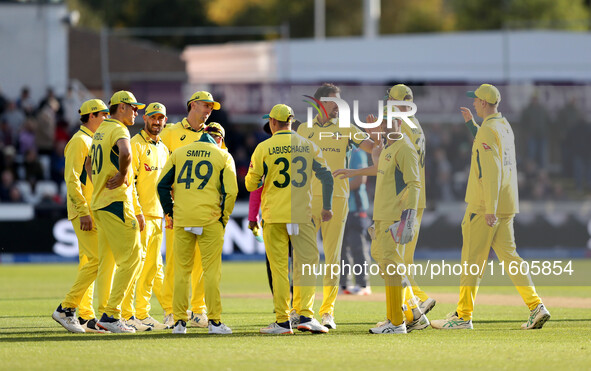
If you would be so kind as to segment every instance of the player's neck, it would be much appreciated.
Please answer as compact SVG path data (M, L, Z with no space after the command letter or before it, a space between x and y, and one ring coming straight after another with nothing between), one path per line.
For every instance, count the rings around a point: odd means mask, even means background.
M327 117L323 114L319 114L316 116L316 120L319 124L323 125L330 121L330 117Z
M187 117L187 121L192 128L197 131L201 129L204 124L204 122L200 122L195 115L189 114Z
M95 133L98 128L100 124L101 123L95 124L88 122L81 125L93 133Z
M153 141L158 142L159 138L158 135L151 134L149 131L144 128L145 129L143 129L147 136L153 140Z

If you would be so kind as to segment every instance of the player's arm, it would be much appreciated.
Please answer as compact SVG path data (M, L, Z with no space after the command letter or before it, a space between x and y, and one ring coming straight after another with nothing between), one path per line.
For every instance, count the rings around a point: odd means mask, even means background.
M477 132L480 127L475 121L471 112L469 108L465 107L461 107L460 109L465 122L465 124L475 138Z
M261 180L266 172L264 163L262 146L259 144L256 148L252 156L248 172L245 178L245 184L247 191L251 192L263 186L263 182Z
M108 189L115 189L119 187L123 184L128 184L128 179L130 172L132 157L130 141L128 138L119 138L116 143L119 151L119 171L111 178L107 181L106 185Z
M221 191L222 195L222 215L220 219L225 227L234 208L235 202L237 197L238 191L235 163L233 158L228 152L228 157L226 161L224 169L222 171L222 187Z
M323 202L322 221L329 221L332 217L332 201L334 186L334 181L332 173L325 160L319 147L313 143L311 143L315 155L313 160L312 169L314 171L315 175L320 181L322 185L322 196Z
M403 175L404 182L407 186L408 191L404 204L404 209L412 209L416 210L418 207L421 183L419 157L417 153L412 146L408 146L404 145L397 154L397 163Z
M157 193L162 207L165 215L171 218L173 217L173 206L174 204L171 193L175 179L175 172L174 157L174 152L168 159L159 177L157 185Z
M490 128L486 127L480 129L479 135L475 144L477 148L477 161L479 161L481 174L481 180L483 188L483 193L485 205L485 213L493 216L496 214L501 182L501 173L502 161L500 153L500 142L496 134ZM489 221L490 217L487 217L487 221Z
M258 223L259 219L259 209L260 209L263 187L259 188L250 193L249 198L249 211L248 215L249 225L250 227L250 223Z
M78 214L80 221L80 226L81 230L86 231L92 230L93 224L88 203L82 192L82 184L86 185L86 182L89 182L88 173L86 170L86 156L82 141L73 140L66 146L65 155L65 162L64 179L66 184L68 197L72 203Z
M141 232L145 227L145 218L143 214L143 210L139 201L138 182L137 182L140 170L141 159L140 157L142 152L139 144L136 142L132 144L132 165L131 165L133 176L134 181L132 183L133 188L132 193L132 200L135 212L136 217Z

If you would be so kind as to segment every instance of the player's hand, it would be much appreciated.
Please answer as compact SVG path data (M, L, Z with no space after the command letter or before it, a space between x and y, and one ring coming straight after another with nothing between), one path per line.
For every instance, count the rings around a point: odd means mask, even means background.
M412 209L407 209L402 212L401 220L391 225L386 232L390 231L391 235L395 242L403 245L408 243L413 239L415 231L416 217L416 210Z
M467 122L473 120L473 116L469 108L465 107L460 107L461 113L466 123Z
M249 221L249 225L248 228L253 232L253 236L254 234L256 240L260 242L263 242L263 240L261 228L260 224L256 221Z
M165 228L168 229L173 229L173 218L168 215L165 215Z
M117 172L114 176L107 181L106 185L108 189L115 189L119 187L123 184L129 185L129 180L128 182L127 176L123 176L120 172Z
M492 227L497 223L498 219L495 214L485 214L485 219L488 226Z
M333 177L337 177L340 176L340 179L346 179L355 176L352 169L338 169L333 172Z
M92 219L90 215L86 216L81 216L80 219L80 229L83 231L91 231L93 228L93 223Z
M140 230L140 232L144 230L145 228L146 223L145 222L145 218L143 214L139 214L135 216L138 222Z
M326 222L332 219L333 214L332 210L329 210L323 209L321 213L321 217L323 222Z

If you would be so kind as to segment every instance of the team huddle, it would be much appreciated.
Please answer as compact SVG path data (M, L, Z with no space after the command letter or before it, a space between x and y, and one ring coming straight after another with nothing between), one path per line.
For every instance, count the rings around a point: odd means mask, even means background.
M80 262L76 281L51 317L71 332L123 333L172 329L173 333L184 334L188 326L208 328L210 334L232 334L232 329L223 323L220 286L224 230L235 205L238 189L234 160L225 145L225 129L218 123L205 124L212 111L221 108L208 91L195 92L187 103L187 116L180 122L168 126L165 105L155 102L144 106L129 91L119 91L112 96L107 107L99 98L84 102L79 110L82 125L65 148L68 219L72 222L78 241ZM293 334L294 329L320 334L336 329L335 304L339 290L339 276L324 275L319 322L314 316L315 276L305 275L302 266L319 264L319 252L315 236L321 231L326 265L340 265L345 227L349 213L350 179L376 175L373 223L368 230L371 240L371 255L380 267L386 294L386 319L368 331L375 334L400 334L432 327L438 329L472 329L474 302L481 277L462 273L457 310L445 319L430 321L426 315L437 302L421 290L413 276L390 271L389 265L412 264L425 204L425 138L417 118L409 116L414 126L398 119L388 126L387 111L377 127L368 131L369 136L355 136L361 129L338 127L338 108L335 102L324 102L324 107L309 126L306 122L293 131L294 112L288 105L278 104L265 117L270 138L256 146L244 183L258 214L260 205L262 225L250 223L255 234L262 230L272 284L275 321L259 331L264 334ZM471 264L487 260L491 246L502 262L523 261L517 254L512 221L518 211L517 176L513 133L507 120L497 111L501 93L492 85L484 84L467 95L473 98L476 114L485 120L478 126L468 108L461 108L467 127L475 136L466 197L467 207L462 226L462 261ZM540 329L550 317L529 276L518 273L510 277L531 313L523 329ZM408 110L414 95L409 87L400 84L390 88L388 96L398 111ZM371 155L373 166L349 168L349 153L355 148ZM318 88L313 98L340 97L340 88L329 83ZM145 109L143 129L131 139L127 126L133 125L140 109ZM165 311L162 323L149 314L152 293ZM162 261L160 250L164 232L166 236L166 267ZM96 287L99 317L95 315L92 303ZM289 255L293 258L292 281L290 285ZM340 134L322 138L321 131ZM371 115L367 121L380 122Z

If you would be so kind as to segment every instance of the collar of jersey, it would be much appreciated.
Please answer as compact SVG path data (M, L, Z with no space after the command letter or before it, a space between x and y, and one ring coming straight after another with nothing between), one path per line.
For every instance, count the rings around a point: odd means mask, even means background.
M189 123L187 119L188 118L183 118L183 119L181 122L182 125L185 129L190 130L195 132L199 132L203 131L203 129L205 125L203 124L201 128L199 130L195 130Z
M314 118L313 123L313 124L318 126L322 128L324 128L332 125L335 124L334 119L331 119L324 124L320 124L318 120L318 115Z
M489 120L494 119L498 119L502 118L502 114L499 112L495 113L494 113L488 116L484 119L483 123Z
M149 143L154 145L158 145L161 141L159 137L157 141L153 140L147 133L143 128L140 132L140 134L145 141Z
M81 125L79 130L85 134L91 137L92 138L94 134L86 127L82 125Z
M290 134L292 134L292 131L290 130L278 130L280 131L276 131L273 135Z
M111 122L119 125L123 127L127 127L122 122L118 120L113 118L108 118L110 119L105 119L104 122Z

